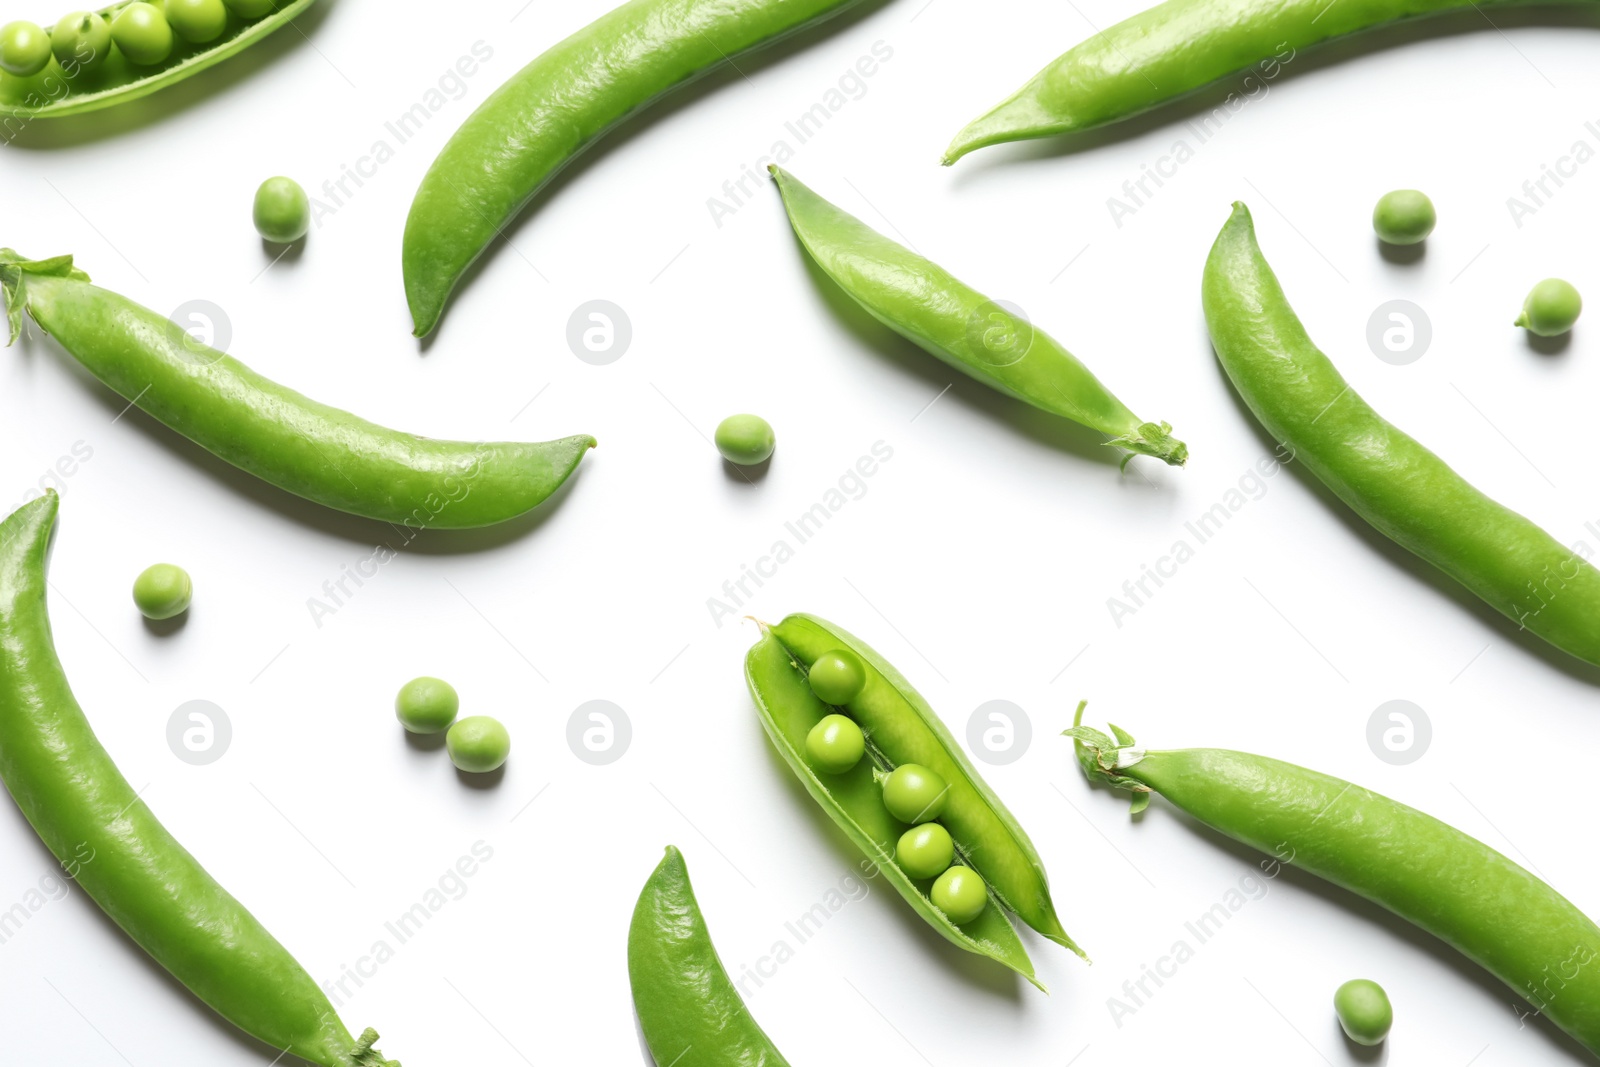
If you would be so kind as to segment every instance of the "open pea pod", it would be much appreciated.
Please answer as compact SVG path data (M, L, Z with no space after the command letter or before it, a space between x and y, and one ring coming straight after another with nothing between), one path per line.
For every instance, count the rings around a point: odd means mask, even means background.
M229 4L226 23L219 35L203 43L188 42L175 34L171 51L161 62L145 65L135 63L109 40L99 51L87 43L74 50L57 51L40 72L24 77L0 71L0 117L11 120L62 117L88 112L138 99L191 76L235 54L281 28L314 4L317 0L270 0L260 4ZM133 0L125 0L93 13L109 22ZM14 121L0 121L0 144L16 132ZM238 11L253 11L259 8L267 9L258 17L243 17Z

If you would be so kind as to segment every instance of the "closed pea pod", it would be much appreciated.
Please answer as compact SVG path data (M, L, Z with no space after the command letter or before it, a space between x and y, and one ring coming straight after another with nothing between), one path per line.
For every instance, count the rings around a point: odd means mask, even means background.
M1206 260L1202 289L1204 312L1217 357L1242 399L1267 431L1359 515L1389 537L1454 578L1500 612L1557 647L1589 663L1600 664L1600 570L1526 518L1493 501L1459 476L1439 457L1380 416L1350 386L1328 358L1310 340L1258 246L1248 208L1237 203Z
M76 701L55 652L47 609L46 559L59 501L52 490L0 523L0 776L29 823L75 881L128 936L213 1010L253 1037L320 1067L396 1067L371 1047L377 1036L371 1029L353 1039L320 987L286 949L173 838L111 760Z
M317 402L260 376L233 358L196 342L183 328L119 295L93 286L68 256L34 262L0 248L0 283L6 298L12 342L19 335L23 310L103 383L164 424L228 462L294 494L337 509L421 530L470 528L501 522L532 510L560 487L595 441L586 435L542 443L443 441L392 431Z

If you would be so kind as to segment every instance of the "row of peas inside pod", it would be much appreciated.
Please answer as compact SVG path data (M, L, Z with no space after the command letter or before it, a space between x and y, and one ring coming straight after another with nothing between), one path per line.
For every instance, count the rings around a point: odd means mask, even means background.
M983 879L969 867L955 862L955 844L948 830L937 821L947 802L949 787L940 775L925 767L908 763L885 771L880 765L874 768L874 779L881 785L883 802L890 815L909 826L896 845L896 861L913 878L934 880L928 893L934 904L956 924L968 923L982 913L989 899ZM806 755L812 766L821 773L836 775L851 771L866 755L867 739L859 724L847 714L851 702L862 693L866 683L866 670L858 655L847 649L836 649L820 656L811 666L807 679L813 693L822 701L841 710L822 717L806 736Z
M23 79L37 75L54 61L68 77L91 74L117 59L145 68L165 63L181 45L204 45L221 37L229 28L230 20L248 22L262 18L276 10L274 0L138 0L98 12L78 11L65 15L49 31L34 22L17 20L0 27L0 70Z

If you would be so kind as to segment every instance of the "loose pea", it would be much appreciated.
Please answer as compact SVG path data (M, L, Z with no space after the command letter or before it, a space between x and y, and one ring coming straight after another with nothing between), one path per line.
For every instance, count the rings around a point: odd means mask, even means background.
M165 0L164 13L173 31L186 42L203 43L214 40L224 32L227 20L227 10L222 0Z
M1526 298L1521 314L1514 324L1528 329L1531 333L1545 337L1556 336L1570 331L1582 312L1582 299L1575 287L1562 279L1548 278L1537 283Z
M1436 224L1436 211L1430 199L1418 190L1403 189L1390 192L1381 197L1373 211L1373 226L1380 239L1386 243L1397 245L1412 245L1422 242L1433 230Z
M94 12L80 11L65 15L56 25L51 35L51 44L56 60L68 73L91 70L99 66L109 54L112 40L110 22L103 16Z
M897 820L914 825L937 818L944 810L948 797L948 786L941 776L927 768L914 764L903 764L892 771L883 783L883 799L886 807Z
M302 187L290 178L280 176L269 178L256 191L253 208L254 225L262 237L271 242L286 244L299 240L308 231L310 220L308 197Z
M763 418L750 414L736 414L725 419L717 426L714 437L717 449L726 460L739 466L752 466L762 463L772 455L775 445L775 436L771 425Z
M954 858L954 843L948 831L939 823L928 822L906 831L899 839L896 848L896 858L899 865L911 877L921 879L932 878L949 868Z
M960 864L948 868L933 884L930 894L933 903L955 923L959 925L972 921L982 913L987 903L987 891L984 881L972 870Z
M810 686L814 694L826 703L837 706L844 706L860 694L865 687L866 677L864 664L855 653L847 649L836 649L819 656L811 667L808 676Z
M49 62L51 55L51 41L40 25L19 19L0 27L0 69L20 77L29 77L40 72Z
M245 19L254 19L259 18L271 12L275 8L274 0L224 0L227 7L233 14Z
M395 702L396 716L407 731L420 734L433 734L448 729L454 721L459 709L458 693L448 683L436 678L424 676L409 681L400 689Z
M167 620L188 610L192 597L192 584L190 576L181 568L172 564L158 563L148 568L137 577L133 586L133 599L140 612L151 620Z
M505 763L510 749L510 739L507 729L495 718L479 715L461 719L451 726L446 736L447 751L454 765L461 770L472 773L486 773L497 769Z
M1353 1042L1365 1046L1377 1045L1385 1039L1391 1028L1393 1020L1392 1006L1384 990L1375 982L1364 979L1355 979L1346 982L1337 989L1334 999L1335 1010L1342 1029Z
M843 715L829 714L819 721L806 735L806 749L812 764L822 771L833 774L841 774L855 767L864 754L865 743L863 731L854 721Z
M130 4L117 13L111 24L111 35L116 44L132 63L145 66L159 64L171 54L174 42L172 28L161 11L151 4L142 1Z

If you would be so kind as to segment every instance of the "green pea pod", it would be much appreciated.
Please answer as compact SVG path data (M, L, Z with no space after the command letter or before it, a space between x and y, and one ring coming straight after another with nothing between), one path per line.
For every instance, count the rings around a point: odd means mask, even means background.
M946 151L942 162L948 166L971 151L987 146L1089 129L1140 114L1233 73L1253 68L1239 96L1230 98L1224 121L1244 95L1254 96L1304 49L1331 39L1403 18L1477 7L1469 0L1365 0L1359 3L1331 3L1327 0L1167 0L1088 38L1046 66L1012 96L962 129Z
M5 293L12 343L20 332L23 310L103 383L164 424L228 462L284 490L332 508L420 530L480 527L511 519L534 508L561 486L596 441L581 435L544 443L476 443L435 440L390 430L315 401L259 375L231 357L199 343L180 326L119 295L93 286L68 256L34 262L0 248L0 285Z
M51 490L0 522L0 777L35 831L79 886L139 945L206 1004L251 1036L321 1067L397 1067L371 1047L377 1036L372 1029L353 1039L317 983L275 938L174 839L123 776L100 743L72 693L55 652L47 609L46 552L59 503Z
M1266 430L1358 514L1390 538L1448 574L1525 629L1586 662L1600 665L1600 571L1531 521L1487 497L1453 471L1442 459L1381 417L1353 389L1307 335L1260 250L1248 208L1237 202L1207 258L1202 289L1204 310L1215 352L1236 390Z
M230 11L223 34L206 43L188 43L177 37L171 55L160 63L147 66L132 63L121 51L112 46L106 55L69 55L64 62L55 56L41 72L24 78L0 71L0 115L24 120L72 116L136 100L189 77L232 56L279 29L307 10L317 0L287 0L259 19L245 19ZM129 4L124 2L102 9L98 14L109 19ZM15 127L0 120L0 140Z
M1153 456L1173 465L1183 465L1189 453L1186 444L1170 436L1170 424L1143 422L1080 361L1041 329L967 286L939 266L889 240L824 199L781 168L770 165L796 236L821 269L877 320L955 368L1012 397L1107 434L1109 446L1127 450L1123 465L1134 454Z
M1083 955L1063 929L1055 913L1043 864L1023 829L977 773L937 715L903 677L866 644L841 629L813 616L796 614L769 628L746 657L746 678L764 728L777 749L814 798L924 919L954 944L1005 964L1042 989L1024 948L1001 907L988 907L972 922L957 925L933 904L928 891L933 879L915 879L901 869L895 857L896 842L905 828L887 812L876 776L903 764L917 764L938 773L950 789L940 820L954 840L959 857L983 877L993 901L1010 910L1043 936ZM820 655L841 648L854 651L866 667L866 686L848 709L866 735L870 758L844 774L818 775L804 755L807 732L833 708L818 699L807 684L806 672Z
M628 940L628 972L635 1008L651 1054L658 1067L789 1067L787 1062L752 1017L722 965L695 896L682 855L676 847L668 846L664 857L642 889L631 919Z
M1082 724L1082 706L1070 731L1087 778L1135 790L1135 797L1156 793L1213 829L1273 856L1262 866L1295 865L1379 905L1448 943L1497 977L1589 1050L1600 1054L1600 928L1551 886L1489 846L1420 811L1337 778L1262 756L1219 749L1145 750L1120 730L1118 741Z
M455 133L423 178L405 225L402 260L405 288L416 337L425 336L435 328L448 298L466 270L560 169L623 119L664 94L748 50L765 44L846 7L852 0L630 0L541 54L493 93Z

